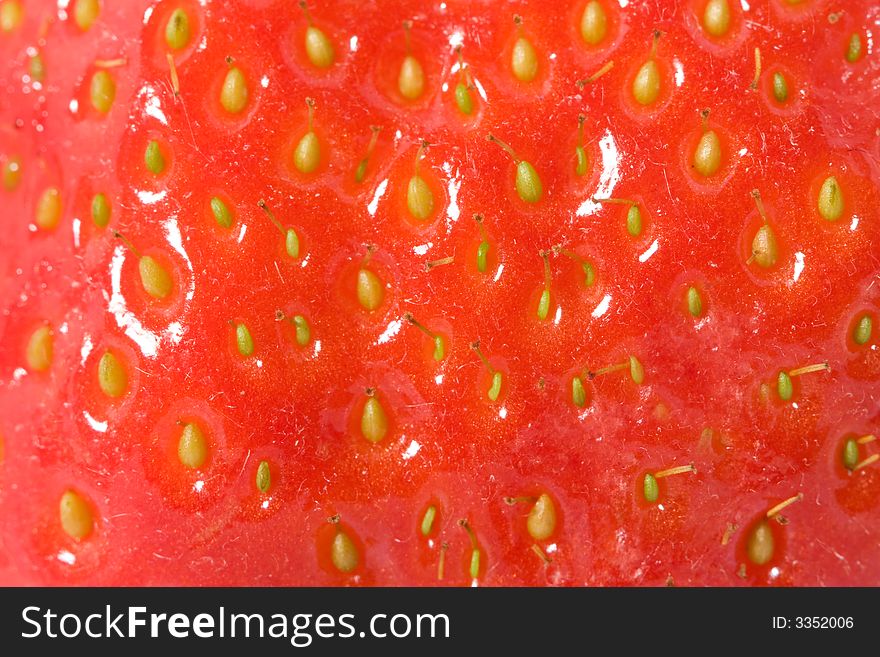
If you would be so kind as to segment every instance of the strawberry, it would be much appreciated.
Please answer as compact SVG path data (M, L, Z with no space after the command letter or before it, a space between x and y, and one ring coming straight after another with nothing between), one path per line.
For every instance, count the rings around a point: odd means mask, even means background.
M880 9L868 0L702 0L644 3L580 0L550 10L540 3L295 2L291 0L193 1L1 0L0 160L4 230L0 235L0 581L7 584L611 585L867 584L880 582L880 450L880 343L877 245L880 241L880 65L874 44Z

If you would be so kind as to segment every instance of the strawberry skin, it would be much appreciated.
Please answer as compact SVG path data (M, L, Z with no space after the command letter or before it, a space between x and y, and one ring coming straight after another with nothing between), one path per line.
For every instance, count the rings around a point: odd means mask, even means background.
M365 585L851 585L880 583L880 447L880 338L877 246L880 242L880 61L869 36L880 27L880 9L867 0L618 3L575 1L550 11L540 2L315 2L306 9L289 0L105 2L85 30L75 2L0 0L0 205L0 584ZM587 6L600 6L606 23L585 30L580 29ZM470 114L456 101L459 82L470 96ZM166 36L179 9L188 23ZM92 211L102 193L110 214Z

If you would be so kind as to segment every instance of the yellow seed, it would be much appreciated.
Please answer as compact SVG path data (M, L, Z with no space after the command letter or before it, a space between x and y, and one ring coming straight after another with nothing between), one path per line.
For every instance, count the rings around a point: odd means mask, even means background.
M777 262L778 256L778 247L775 235L769 225L765 224L760 227L753 238L752 245L752 254L751 259L759 266L766 269L771 267Z
M386 435L388 430L388 419L384 409L378 399L371 395L366 401L363 410L361 418L361 432L364 438L373 443L377 443L383 439Z
M820 215L827 221L836 221L842 216L844 208L844 200L842 192L838 182L835 176L829 176L824 181L820 189L818 196L818 210Z
M177 8L171 15L166 25L165 36L166 44L173 50L179 50L187 46L190 40L190 31L189 18L185 11L181 8Z
M728 0L709 0L706 5L703 14L702 24L706 32L715 37L720 37L726 34L730 28L731 16Z
M248 88L246 79L244 73L237 67L233 66L228 70L224 79L221 91L220 100L221 105L229 114L237 114L242 112L246 107L248 100Z
M56 187L48 187L41 195L38 200L35 213L35 222L38 228L42 230L50 230L54 229L58 226L62 212L62 204L60 192Z
M629 365L631 378L636 385L641 385L644 381L645 376L643 364L634 356L629 356Z
M271 470L268 461L264 460L259 463L256 475L256 485L259 491L263 493L267 493L271 485Z
M590 0L585 7L581 17L580 28L581 35L584 42L591 45L596 45L603 41L607 33L607 16L601 3L597 0Z
M306 29L305 38L305 47L307 55L311 63L318 68L325 69L331 66L334 61L334 49L330 40L322 30L314 26L310 26Z
M356 289L358 301L363 308L368 311L374 311L381 305L384 298L384 288L382 282L376 274L371 269L361 268L358 272Z
M178 444L178 457L181 464L190 469L198 469L207 461L209 449L207 439L203 431L197 424L190 422L185 425L180 436Z
M126 391L128 383L128 376L125 368L118 358L108 349L102 356L99 362L98 369L98 379L99 385L103 393L109 397L116 398L121 397Z
M151 256L144 256L139 259L139 271L142 284L145 291L151 296L158 299L163 299L169 296L172 290L173 285L173 281L170 273Z
M11 156L3 163L2 176L3 186L8 192L13 190L20 184L22 169L22 163L20 158L16 156Z
M345 573L349 573L356 569L359 563L359 554L356 546L348 534L340 530L334 538L331 549L331 559L335 568L341 572Z
M72 490L67 490L62 495L59 502L59 518L62 529L69 536L78 541L85 539L91 534L94 528L93 512L89 503L79 494Z
M430 217L434 209L434 201L432 192L428 184L420 175L416 174L411 177L407 189L407 207L411 215L419 221L423 221Z
M302 315L295 315L292 320L295 327L295 338L298 345L302 347L306 346L309 342L311 338L311 330L307 319Z
M555 506L551 497L547 494L543 492L538 498L530 512L527 521L527 531L532 538L537 541L542 541L548 539L555 531L557 519Z
M511 66L514 76L519 80L523 82L530 82L536 77L538 70L538 57L530 41L524 37L519 37L515 43L511 55Z
M754 529L748 538L747 545L747 552L749 560L756 565L766 565L773 557L775 543L771 528L769 524L766 520L762 520Z
M423 69L419 61L413 55L406 55L401 65L398 77L398 89L401 95L408 100L415 100L421 96L424 90L425 78Z
M306 174L314 172L319 165L321 152L320 143L316 134L314 131L309 131L300 139L295 150L294 157L294 162L295 166L301 173Z
M660 89L660 76L658 67L654 60L650 59L641 66L634 79L632 85L632 93L635 100L641 105L646 106L655 102L659 95Z
M105 114L110 110L115 99L116 85L112 76L107 70L98 70L93 74L90 84L90 101L93 108L100 113Z
M22 21L24 14L24 10L19 0L4 0L0 5L0 32L9 33L18 28Z
M25 352L26 363L29 370L36 372L44 372L48 370L52 364L53 354L53 338L51 330L49 326L44 325L36 329L31 335L28 341Z
M76 0L73 14L74 20L79 29L83 31L88 31L97 18L100 12L100 5L98 0Z
M721 166L721 147L720 140L716 132L710 129L704 132L699 141L693 157L693 166L703 177L709 177L715 174Z
M91 207L92 218L95 225L101 228L105 228L108 224L110 220L112 211L110 203L105 194L99 193L93 196Z

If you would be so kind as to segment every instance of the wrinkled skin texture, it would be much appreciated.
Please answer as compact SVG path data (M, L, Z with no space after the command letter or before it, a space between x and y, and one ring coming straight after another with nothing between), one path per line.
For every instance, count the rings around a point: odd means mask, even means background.
M457 521L467 517L483 550L480 585L599 585L880 584L880 473L877 463L850 474L839 464L842 439L880 431L880 356L877 335L859 348L848 337L856 314L879 309L880 56L866 41L858 63L843 58L852 31L880 30L880 8L867 0L813 0L792 9L778 0L732 3L731 35L711 41L700 30L701 2L605 2L611 32L600 46L584 46L577 28L583 1L551 12L540 2L347 2L313 3L311 16L333 41L337 61L325 72L309 65L301 42L308 23L294 1L106 2L93 28L82 34L52 2L34 0L18 30L0 36L0 158L20 156L24 173L15 191L0 189L3 229L0 234L0 582L10 584L469 584L470 540ZM745 534L770 506L799 492L804 496L774 525L776 552L768 565L746 567ZM526 527L529 504L506 505L502 498L546 493L555 501L558 519L553 538L540 542L550 565L535 556ZM169 300L156 304L140 288L136 256L111 234L115 229L171 270L176 286ZM194 44L175 55L181 93L173 95L162 37L166 18L179 5L191 11ZM91 501L97 522L89 538L73 541L58 526L58 499L71 486ZM592 260L598 280L586 289L577 263L552 253L552 298L548 322L535 317L545 277L539 251L560 244ZM629 95L632 78L649 54L653 29L663 31L656 52L663 85L656 105L642 110ZM749 192L759 189L780 248L778 265L767 271L747 262L752 236L762 223ZM423 97L404 103L395 87L404 45L403 19L413 20L412 49L427 75ZM434 193L434 214L421 224L407 217L406 188L421 139L431 143L419 168ZM490 131L505 141L542 176L543 199L530 206L516 198L512 159L485 138ZM690 168L704 108L723 148L720 172L705 182ZM187 471L176 458L180 421L206 426L213 450L203 469ZM369 315L358 307L353 284L368 243L378 247L369 264L388 285L381 307ZM118 402L102 398L94 372L107 346L127 362L129 392ZM118 59L115 103L105 116L87 106L94 60ZM571 376L625 360L631 353L645 366L645 384L636 387L623 370L586 381L587 407L571 403ZM517 83L509 70L516 12L540 59L536 81ZM248 106L235 118L223 114L218 98L229 54L251 84ZM295 171L292 150L306 130L306 96L313 98L322 159L313 175ZM27 337L44 321L53 326L54 354L49 373L23 370ZM389 435L374 446L359 435L360 413L370 386L389 414ZM843 220L828 224L817 215L815 198L824 178L834 174L848 199ZM57 230L32 229L37 196L50 183L61 189L64 210ZM459 43L476 84L475 113L467 119L456 110L457 57L449 44ZM330 559L335 513L361 556L352 573L337 572ZM772 393L778 371L827 360L832 370L796 378L794 398L785 405ZM698 471L661 480L658 504L640 503L642 474L689 462ZM301 238L302 261L286 257L283 237L256 204L262 198ZM627 198L641 203L644 227L638 239L626 233L626 206L593 203L593 196ZM488 275L477 273L475 213L482 213L493 249ZM488 402L489 374L468 344L476 340L506 380L498 403ZM152 138L166 149L168 172L157 180L143 169L144 147ZM401 319L406 311L447 337L446 359L436 364L431 340ZM309 317L313 342L301 350L277 310ZM110 197L114 210L107 230L93 225L88 208L97 190ZM363 184L354 183L354 170L367 148L370 124L383 127ZM582 112L589 171L582 179L574 175L577 117ZM235 213L232 229L217 226L208 201L219 193ZM783 108L772 101L770 75L785 70L792 100ZM27 48L40 47L47 72L43 85L27 77ZM249 325L255 356L239 356L231 321ZM691 284L701 289L703 317L690 317L684 295ZM271 463L272 488L262 494L254 482L260 461ZM418 531L427 505L439 508L430 541ZM614 69L581 89L575 83L611 60ZM765 69L754 91L754 47L761 49ZM425 271L426 262L453 255L454 263ZM444 541L445 577L436 578Z

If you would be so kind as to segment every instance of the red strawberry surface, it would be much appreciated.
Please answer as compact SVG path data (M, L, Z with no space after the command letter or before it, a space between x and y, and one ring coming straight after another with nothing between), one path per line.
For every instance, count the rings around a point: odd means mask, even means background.
M869 0L736 0L520 2L313 1L305 11L294 0L191 1L0 0L0 506L0 584L395 585L880 585L880 384L880 54L880 7Z

